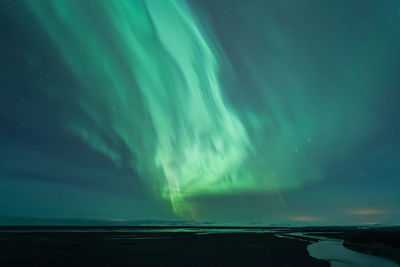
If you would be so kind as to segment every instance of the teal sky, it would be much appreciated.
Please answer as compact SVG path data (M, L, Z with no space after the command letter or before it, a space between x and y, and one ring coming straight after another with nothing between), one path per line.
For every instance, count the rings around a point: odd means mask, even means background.
M288 222L304 224L400 224L400 219L400 105L400 4L397 0L369 1L253 0L132 0L84 1L74 0L10 1L0 3L0 42L0 216L15 216L96 219L176 219L225 222Z

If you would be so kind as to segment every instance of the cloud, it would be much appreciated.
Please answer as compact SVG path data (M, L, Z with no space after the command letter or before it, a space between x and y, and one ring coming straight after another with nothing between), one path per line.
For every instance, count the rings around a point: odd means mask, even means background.
M387 210L383 210L371 208L367 208L363 209L359 209L351 210L348 212L348 214L353 215L365 216L369 216L380 215L387 214L388 212Z
M319 218L308 216L299 216L295 217L291 217L290 220L298 222L314 222L319 221Z

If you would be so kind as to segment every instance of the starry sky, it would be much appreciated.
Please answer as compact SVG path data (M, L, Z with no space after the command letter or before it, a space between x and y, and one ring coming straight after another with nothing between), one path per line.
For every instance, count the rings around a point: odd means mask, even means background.
M283 222L306 224L400 224L400 1L346 0L329 1L297 0L114 0L102 1L59 0L3 0L0 5L0 215L50 218L187 220L243 223L262 222L270 223Z

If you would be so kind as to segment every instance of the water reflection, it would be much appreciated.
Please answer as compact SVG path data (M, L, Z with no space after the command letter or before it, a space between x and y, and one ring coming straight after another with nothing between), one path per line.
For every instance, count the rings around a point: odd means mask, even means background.
M301 239L302 237L309 238L318 239L319 241L311 243L307 248L310 255L311 256L318 259L329 261L332 267L346 267L350 266L363 267L374 267L378 266L383 267L395 267L399 265L391 260L350 250L343 246L343 240L331 238L320 236L312 235L312 233L291 233L284 236L280 235L280 237L285 237Z

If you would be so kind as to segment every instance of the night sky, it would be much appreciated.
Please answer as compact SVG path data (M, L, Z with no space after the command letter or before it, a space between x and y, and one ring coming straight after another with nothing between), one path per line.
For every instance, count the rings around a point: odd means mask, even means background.
M259 222L272 223L284 222L303 224L400 224L400 2L396 0L323 0L106 0L23 0L19 1L3 0L0 4L0 216L18 216L52 218L157 220L188 220L245 223Z

